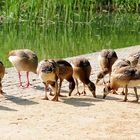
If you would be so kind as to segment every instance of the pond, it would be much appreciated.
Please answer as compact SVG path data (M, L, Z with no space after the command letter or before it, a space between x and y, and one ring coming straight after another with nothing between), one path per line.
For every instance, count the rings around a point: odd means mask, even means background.
M36 52L40 60L46 58L64 58L77 55L96 52L104 48L113 48L111 49L126 47L133 45L137 45L140 44L140 18L139 14L95 14L94 18L89 22L77 22L68 24L64 24L64 23L60 21L44 23L40 23L40 24L24 22L20 23L4 23L0 25L0 47L1 51L0 56L0 60L4 63L6 67L10 67L11 65L8 60L8 52L13 49L24 48L28 48Z

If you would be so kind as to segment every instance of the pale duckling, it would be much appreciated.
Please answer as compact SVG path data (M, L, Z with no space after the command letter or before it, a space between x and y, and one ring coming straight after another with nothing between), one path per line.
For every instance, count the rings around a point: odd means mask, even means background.
M19 87L23 87L21 80L21 76L20 71L26 71L26 75L27 81L26 87L29 87L31 85L29 81L29 72L37 73L36 72L36 71L38 63L38 58L36 54L32 51L28 49L20 49L18 50L13 50L9 52L9 60L15 68L16 69L18 73L19 83Z
M59 69L58 78L60 79L59 88L59 92L58 90L59 94L60 94L60 93L62 82L64 79L68 81L69 83L69 96L71 96L71 94L75 87L75 83L73 77L73 69L70 63L65 60L56 60L57 65L58 64Z
M109 82L110 82L112 67L112 66L117 59L118 59L117 55L115 51L110 49L105 49L100 52L102 53L100 53L98 58L102 71L101 70L97 76L96 85L103 77L103 82L105 85L105 80L104 79L105 75L109 74Z
M45 98L43 99L49 100L48 96L47 95L47 91L48 85L52 85L51 86L54 92L54 99L53 97L52 101L58 101L59 92L58 91L58 81L57 83L58 78L59 68L57 63L53 60L41 60L43 61L39 62L37 69L37 74L38 74L40 79L41 79L45 86Z
M96 93L95 92L96 88L94 83L92 81L91 82L89 78L90 78L91 71L91 67L90 63L87 59L83 58L78 58L72 61L73 72L73 76L76 82L77 88L77 94L81 95L80 94L80 93L78 89L78 80L79 80L83 83L84 87L84 89L82 93L85 95L86 94L85 89L85 85L87 85L89 89L92 93L94 97L96 97Z
M137 93L137 89L136 86L140 84L140 72L135 68L130 66L126 66L124 67L120 67L122 68L118 69L114 72L112 72L112 76L111 83L109 83L109 84L105 86L104 91L103 99L104 98L105 98L110 91L113 90L119 90L117 89L121 87L125 88L125 96L124 101L127 101L128 87L134 87L134 89L136 97L136 102L138 102L139 98Z
M117 73L117 71L121 68L128 66L131 66L131 64L129 60L125 59L117 59L112 66L112 71L113 73ZM113 94L117 94L118 93L114 90L113 89ZM125 95L124 89L123 87L122 94Z
M112 72L114 73L118 71L118 69L123 68L121 67L131 66L131 62L129 60L125 59L117 59L112 66Z
M0 60L0 94L1 94L5 93L2 91L2 80L4 76L5 72L5 68L2 62Z

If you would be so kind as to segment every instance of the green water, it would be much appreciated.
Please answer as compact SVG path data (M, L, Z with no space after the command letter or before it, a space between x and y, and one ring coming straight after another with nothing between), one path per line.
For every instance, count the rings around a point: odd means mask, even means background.
M77 55L95 52L100 50L104 48L114 48L112 49L126 47L133 45L140 45L140 18L139 14L123 14L119 15L105 14L103 15L99 14L94 16L96 17L90 22L86 23L82 22L81 24L80 22L71 24L64 24L58 21L52 23L52 22L45 24L38 24L32 23L32 25L27 22L21 23L5 23L0 25L0 49L1 51L0 56L0 60L4 63L6 67L10 67L12 65L8 61L8 52L11 50L21 48L28 48L36 52L40 60L46 58L64 58Z

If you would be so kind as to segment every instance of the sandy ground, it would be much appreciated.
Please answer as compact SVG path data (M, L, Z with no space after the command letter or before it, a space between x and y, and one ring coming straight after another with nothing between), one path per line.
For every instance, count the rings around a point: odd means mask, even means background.
M0 140L66 140L98 140L102 139L105 140L140 140L140 104L132 102L135 98L134 92L131 88L129 91L128 102L122 102L123 98L123 95L117 95L109 94L106 99L102 99L103 91L103 86L96 86L97 88L96 95L97 93L97 99L93 98L91 93L87 90L87 96L74 96L75 91L73 92L71 97L61 97L59 102L57 102L42 100L41 99L44 95L44 90L43 85L35 74L30 74L30 78L32 83L35 87L25 88L23 89L18 87L18 81L17 74L14 68L7 68L5 76L3 80L3 89L6 93L4 97L2 95L0 98ZM81 56L88 58L91 63L93 69L92 70L91 80L95 83L96 76L100 69L99 65L97 61L98 52ZM116 49L117 53L120 58L127 58L130 52L140 50L140 46L133 47L129 47L124 49ZM65 95L68 95L68 83L64 80L61 92ZM25 80L25 73L22 73L23 81ZM67 58L68 61L75 58ZM80 90L82 90L82 84L80 84ZM119 94L121 90L120 88Z

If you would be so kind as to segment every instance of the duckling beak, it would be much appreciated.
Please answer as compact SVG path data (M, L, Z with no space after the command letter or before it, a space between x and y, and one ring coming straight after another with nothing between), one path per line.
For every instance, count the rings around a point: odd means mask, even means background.
M103 99L105 99L108 93L109 93L108 88L105 87L103 90L104 94L103 95Z
M103 98L104 100L107 95L105 94L103 94Z
M96 92L96 87L94 83L90 81L88 85L87 85L90 91L92 92L94 98L95 97L96 99L96 94L95 90Z
M93 97L96 98L96 92L94 91L92 91Z
M97 79L96 82L97 85L100 80L98 79Z

